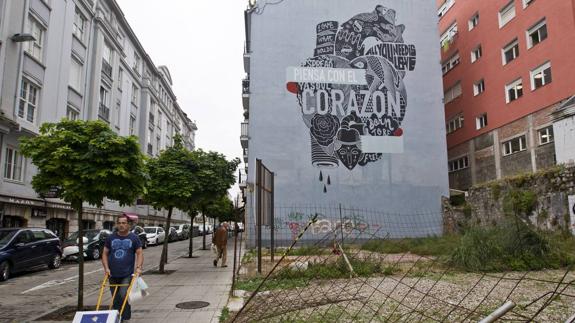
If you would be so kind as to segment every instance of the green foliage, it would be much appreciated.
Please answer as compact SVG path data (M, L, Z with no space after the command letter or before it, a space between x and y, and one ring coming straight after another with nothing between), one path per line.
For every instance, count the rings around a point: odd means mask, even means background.
M487 272L515 270L538 270L546 268L557 268L573 263L573 252L575 245L573 238L560 237L556 234L546 234L536 230L518 219L508 219L495 227L475 227L468 229L461 239L461 244L455 249L450 262L458 268L469 271L483 271Z
M228 307L226 305L222 310L219 318L219 322L223 322L221 323L228 321L230 318L230 312Z
M288 289L292 289L306 286L306 280L302 278L286 279L287 278L280 279L276 279L272 278L267 281L262 287L259 291L274 290L281 289L283 290ZM235 289L239 290L243 290L251 292L255 291L260 284L263 280L262 276L246 280L239 280L235 285Z
M411 253L424 256L445 256L450 254L458 245L461 237L457 235L444 235L437 237L438 236L419 238L393 239L385 240L372 240L364 244L361 249L365 250L383 253Z
M508 192L505 196L503 200L503 210L506 215L530 215L534 211L537 204L537 197L535 193L529 190L525 190L513 189Z
M490 187L491 189L492 197L495 201L499 200L501 193L501 186L497 183L492 183Z
M202 205L206 216L217 219L221 222L226 221L238 221L237 214L234 209L233 203L226 194L215 198L210 200L206 200Z
M108 125L101 121L77 121L63 120L58 123L44 123L40 129L40 135L21 139L20 149L23 155L31 159L38 170L32 181L33 188L41 194L48 192L52 188L57 188L60 197L65 201L72 204L77 210L83 201L101 208L105 197L117 201L122 205L132 204L140 194L144 192L147 181L144 164L144 159L135 136L125 137L119 136L110 129Z

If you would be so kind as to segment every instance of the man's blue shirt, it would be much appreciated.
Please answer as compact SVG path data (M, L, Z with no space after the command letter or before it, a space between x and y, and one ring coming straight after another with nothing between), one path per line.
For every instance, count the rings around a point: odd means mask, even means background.
M131 232L126 236L121 236L116 232L115 232L107 238L105 242L105 246L109 251L108 261L111 274L111 277L120 278L131 276L134 272L135 256L137 249L141 248L141 242L138 236Z

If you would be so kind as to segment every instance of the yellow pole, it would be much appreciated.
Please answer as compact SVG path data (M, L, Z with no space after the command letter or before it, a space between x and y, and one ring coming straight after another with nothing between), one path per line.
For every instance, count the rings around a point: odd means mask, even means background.
M121 316L123 312L128 299L132 288L134 283L137 278L138 274L134 274L131 280L125 297L119 314Z
M96 311L100 311L99 310L101 303L102 298L106 284L108 280L108 274L106 273L103 281L100 288L99 295L96 307Z

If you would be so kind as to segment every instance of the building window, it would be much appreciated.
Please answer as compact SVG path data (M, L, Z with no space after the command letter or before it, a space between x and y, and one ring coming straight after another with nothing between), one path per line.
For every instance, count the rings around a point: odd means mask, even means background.
M116 116L115 125L119 130L120 125L121 113L121 100L117 100L116 105Z
M471 17L471 18L468 22L468 26L470 32L472 30L478 25L479 21L479 13L476 13L475 15Z
M136 116L130 115L129 132L130 135L134 135L135 133Z
M19 182L23 181L23 162L24 160L22 155L15 149L11 147L7 147L6 149L4 169L4 178L15 181L19 181Z
M485 113L476 118L476 129L478 130L483 128L487 126L488 125L487 118L487 114Z
M542 145L553 142L554 140L553 126L548 126L548 127L538 130L539 144Z
M149 129L152 131L154 131L155 127L155 117L153 112L151 110L149 113Z
M20 95L18 109L18 116L32 123L35 121L35 116L37 108L38 97L39 95L40 89L29 81L23 78L21 84Z
M141 59L139 55L138 54L134 52L134 56L133 69L135 72L139 74L139 68Z
M499 11L499 27L501 28L514 18L516 14L514 0L511 0L508 4Z
M454 172L459 170L464 169L469 167L468 156L464 156L464 157L459 158L448 162L448 171L450 172Z
M533 0L522 0L523 4L524 9L525 8L530 5L535 1Z
M81 12L77 9L76 9L74 18L73 29L73 33L77 38L83 42L84 40L84 34L86 23L86 19Z
M112 68L113 52L109 45L106 43L104 43L103 53L102 60L102 72L110 78L112 78Z
M525 135L518 137L510 140L503 143L503 155L505 156L513 154L522 151L526 150L527 146L526 143L526 139Z
M462 95L462 89L461 84L462 83L458 82L457 83L446 91L444 93L444 103L446 104L452 101L458 97Z
M30 55L36 59L41 62L43 61L43 48L45 33L45 29L43 25L37 20L30 16L28 20L30 32L34 36L35 40L33 41L25 42L26 50Z
M527 31L527 34L528 48L530 48L538 44L547 38L548 34L547 30L546 21L544 18L543 20L538 23Z
M503 65L507 64L515 59L519 56L519 49L518 40L516 39L503 48L502 53L503 51Z
M163 115L161 111L158 111L158 124L157 122L158 129L160 129L161 131L162 127L163 119Z
M463 115L459 115L449 120L446 125L447 134L449 134L457 130L458 129L463 128L464 124L464 119Z
M100 87L99 105L98 116L103 120L109 123L110 112L109 103L110 101L109 92L106 88L102 87Z
M156 139L156 152L159 153L161 149L161 140L160 136L157 136Z
M71 61L69 73L69 86L71 87L79 93L82 93L82 83L83 65L75 59L73 58L72 57Z
M121 68L119 68L118 75L118 80L117 84L119 92L120 91L122 91L123 79L123 69Z
M456 0L445 0L438 10L438 16L441 17L445 15L450 8L454 5L455 1Z
M474 96L476 96L484 92L485 90L485 86L484 81L483 79L475 83L474 84L473 88Z
M521 97L522 97L523 93L523 90L522 79L519 79L505 86L506 94L506 102L509 103L516 100Z
M72 121L78 120L79 118L79 111L76 109L70 106L67 107L66 118Z
M455 22L444 32L441 34L440 39L440 44L443 50L446 51L448 50L451 43L453 43L458 32L458 30L457 23Z
M135 105L137 106L138 102L138 89L136 85L134 84L132 84L132 89L131 102Z
M444 75L460 63L460 56L458 52L451 57L442 64L442 71Z
M482 49L481 44L471 51L471 62L473 63L479 59L482 55Z
M531 86L532 90L537 89L547 84L552 82L551 64L548 62L531 71Z

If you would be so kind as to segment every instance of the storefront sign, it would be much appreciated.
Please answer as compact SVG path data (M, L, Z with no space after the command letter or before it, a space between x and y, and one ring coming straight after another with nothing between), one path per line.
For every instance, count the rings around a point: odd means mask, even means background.
M46 203L46 207L55 209L72 210L74 209L69 205L65 204L53 203Z
M0 196L0 202L4 202L7 203L20 205L37 206L42 206L44 202L37 200L33 200L21 198L4 196Z

